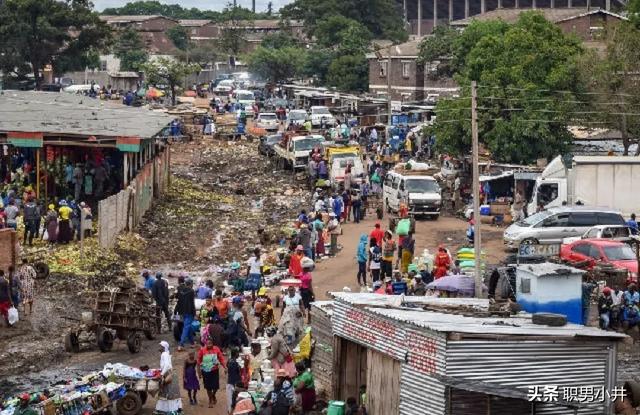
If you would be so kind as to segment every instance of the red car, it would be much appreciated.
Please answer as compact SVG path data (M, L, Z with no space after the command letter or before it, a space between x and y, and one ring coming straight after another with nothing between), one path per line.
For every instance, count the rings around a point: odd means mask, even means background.
M631 280L637 281L638 263L636 256L632 248L628 245L621 242L604 239L583 239L562 246L560 252L560 258L573 262L590 261L588 268L592 268L598 262L611 264L619 268L623 268L629 271Z

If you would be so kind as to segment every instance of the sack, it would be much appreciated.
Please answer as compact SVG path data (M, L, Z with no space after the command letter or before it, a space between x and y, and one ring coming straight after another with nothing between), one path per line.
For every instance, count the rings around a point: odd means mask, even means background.
M47 241L49 240L48 230L45 229L42 237L42 240Z
M163 383L166 385L171 384L173 380L173 373L174 372L170 371L165 376L163 380Z
M411 223L410 219L401 219L398 223L396 227L396 233L400 236L404 236L408 235L411 227Z
M8 319L9 325L13 325L17 323L19 320L18 310L13 306L8 310Z

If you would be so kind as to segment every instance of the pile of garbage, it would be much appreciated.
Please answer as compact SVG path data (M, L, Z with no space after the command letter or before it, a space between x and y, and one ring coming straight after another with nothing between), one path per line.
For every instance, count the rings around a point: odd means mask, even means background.
M146 216L139 229L140 234L147 242L146 254L150 264L163 264L189 261L189 267L208 266L212 263L246 259L256 245L272 251L285 238L290 236L291 226L300 209L308 206L311 195L304 183L296 183L293 176L284 172L274 171L268 159L259 155L255 144L243 142L223 143L204 140L193 143L182 143L171 148L180 155L172 156L172 169L174 176L169 190Z

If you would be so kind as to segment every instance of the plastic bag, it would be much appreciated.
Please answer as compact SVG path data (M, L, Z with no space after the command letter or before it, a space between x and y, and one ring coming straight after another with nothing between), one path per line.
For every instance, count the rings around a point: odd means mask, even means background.
M411 223L410 219L401 219L398 223L396 227L396 234L400 236L404 236L408 235L411 227Z
M311 333L306 333L303 337L298 345L299 352L294 355L294 360L296 363L310 357L311 349Z
M42 238L42 240L47 241L49 240L49 237L48 232L45 228Z
M14 307L12 306L8 311L8 321L10 325L12 325L16 324L19 320L18 310Z

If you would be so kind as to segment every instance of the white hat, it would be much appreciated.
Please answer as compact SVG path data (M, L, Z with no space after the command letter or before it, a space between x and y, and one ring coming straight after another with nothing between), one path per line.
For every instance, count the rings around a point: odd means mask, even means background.
M160 342L159 345L164 348L165 351L169 351L169 349L170 347L168 342L163 340L163 341Z

